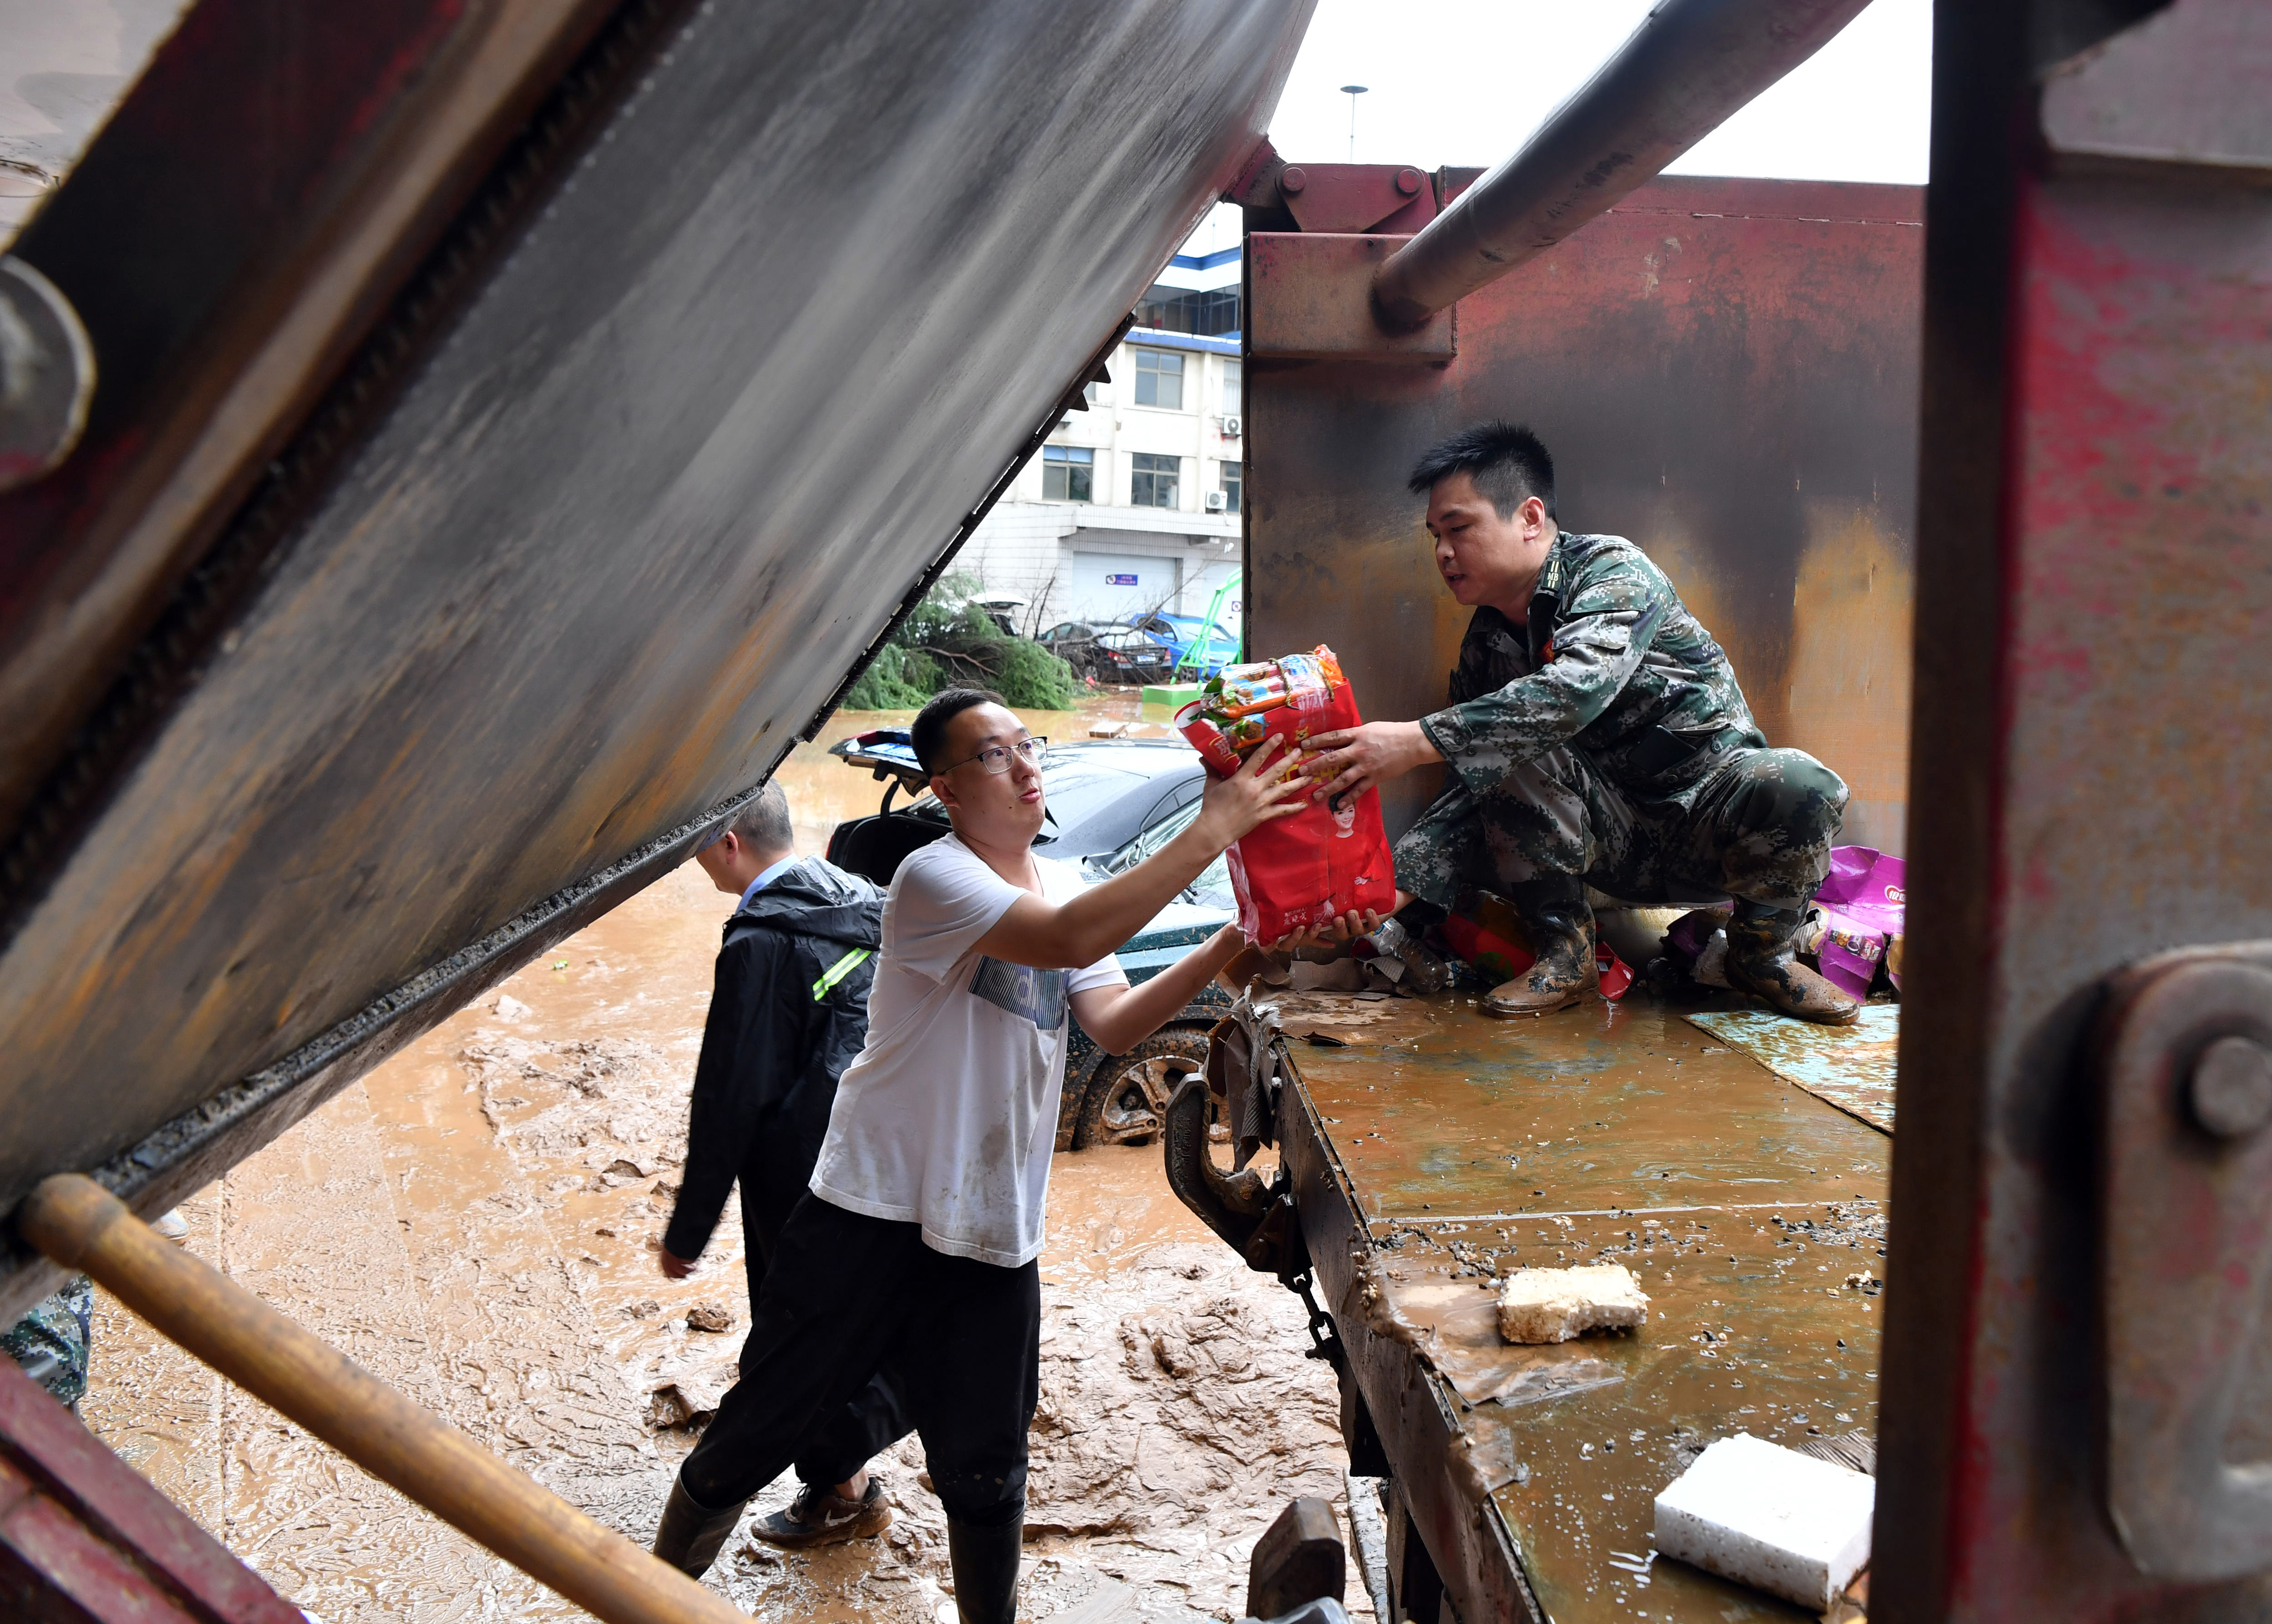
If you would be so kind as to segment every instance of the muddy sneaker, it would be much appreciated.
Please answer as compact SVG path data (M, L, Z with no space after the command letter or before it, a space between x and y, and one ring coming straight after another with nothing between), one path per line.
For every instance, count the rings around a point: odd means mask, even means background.
M1352 953L1359 959L1386 956L1401 962L1404 973L1398 985L1422 995L1440 992L1451 982L1451 971L1443 960L1420 942L1396 917L1385 920L1375 932L1352 943Z
M875 1537L890 1527L893 1516L878 1479L871 1476L862 1498L856 1501L841 1498L827 1486L804 1485L788 1508L756 1519L749 1527L751 1537L781 1548L803 1549Z

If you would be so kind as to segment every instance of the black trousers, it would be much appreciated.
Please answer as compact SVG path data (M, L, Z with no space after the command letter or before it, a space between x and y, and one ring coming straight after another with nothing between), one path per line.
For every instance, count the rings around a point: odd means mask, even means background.
M841 1483L913 1430L913 1422L896 1381L881 1369L846 1403L825 1417L803 1442L792 1464L801 1483L826 1486ZM778 1234L795 1204L767 1203L773 1209L764 1210L750 1194L750 1180L741 1180L748 1298L753 1311L759 1301Z
M773 1244L736 1384L679 1472L684 1487L701 1505L721 1508L758 1493L793 1463L821 1450L848 1407L881 1373L923 1441L932 1484L948 1515L975 1527L1002 1527L1023 1512L1028 1431L1037 1400L1040 1304L1037 1264L1008 1269L942 1254L923 1244L919 1225L858 1216L808 1194L796 1208Z

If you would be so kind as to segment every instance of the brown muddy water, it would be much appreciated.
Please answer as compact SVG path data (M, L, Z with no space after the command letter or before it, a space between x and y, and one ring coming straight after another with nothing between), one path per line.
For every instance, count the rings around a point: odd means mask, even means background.
M594 1516L644 1545L693 1433L673 1424L670 1388L699 1395L724 1382L750 1321L733 1205L697 1273L683 1283L664 1280L654 1257L684 1152L684 1110L721 923L731 906L691 862L453 1017L187 1203L191 1250ZM1212 1238L1167 1192L1156 1149L1109 1148L1059 1156L1053 1171L1022 1620L1237 1618L1252 1544L1293 1495L1344 1499L1335 1391L1328 1369L1309 1359L1299 1302ZM582 1616L100 1298L86 1418L93 1429L282 1591L327 1624ZM952 1620L943 1523L911 1438L878 1463L897 1519L884 1538L800 1556L731 1540L707 1583L764 1620ZM842 715L782 768L803 850L818 851L833 821L873 809L882 788L823 753L833 739L901 717ZM1138 719L1131 694L1027 718L1036 732L1078 737L1100 718ZM688 1314L705 1304L722 1308L729 1331L692 1329ZM795 1486L785 1478L755 1508L784 1504Z

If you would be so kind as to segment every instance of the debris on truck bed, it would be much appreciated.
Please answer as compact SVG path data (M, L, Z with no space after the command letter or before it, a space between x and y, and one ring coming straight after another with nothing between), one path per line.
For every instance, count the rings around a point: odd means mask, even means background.
M1645 1321L1649 1301L1629 1270L1620 1265L1596 1265L1551 1269L1517 1269L1502 1284L1497 1300L1498 1322L1502 1336L1511 1343L1535 1344L1566 1342L1592 1330L1633 1328Z
M1901 1007L1888 1003L1865 1004L1853 1025L1842 1027L1812 1025L1760 1009L1726 1009L1698 1012L1685 1016L1690 1023L1754 1059L1780 1078L1888 1134L1894 1133L1895 1069Z
M1399 1505L1480 1607L1579 1624L1631 1618L1787 1620L1790 1604L1686 1563L1653 1560L1654 1501L1715 1441L1741 1431L1790 1448L1875 1433L1879 1300L1869 1289L1883 1268L1889 1136L1796 1088L1684 1019L1688 1010L1645 992L1511 1032L1454 992L1375 1005L1345 1046L1288 1043L1279 1126L1317 1276L1374 1424L1393 1433ZM1498 1326L1499 1283L1517 1270L1622 1267L1649 1298L1647 1322L1623 1335L1539 1344L1510 1344ZM1323 1023L1338 999L1280 992L1271 999L1290 1034Z
M1740 1433L1714 1443L1655 1501L1654 1541L1656 1551L1819 1611L1828 1609L1870 1557L1874 1480L1859 1472Z

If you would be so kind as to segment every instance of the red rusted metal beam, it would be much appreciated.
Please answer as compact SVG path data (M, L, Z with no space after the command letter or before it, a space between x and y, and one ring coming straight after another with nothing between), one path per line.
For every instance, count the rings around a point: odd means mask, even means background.
M1862 10L1867 0L1669 0L1655 8L1626 44L1512 156L1496 167L1380 266L1372 292L1382 319L1392 329L1411 328L1558 242L1638 187L1824 45Z
M1250 287L1247 354L1257 359L1334 360L1441 364L1454 355L1453 312L1441 311L1416 327L1394 333L1384 330L1373 317L1369 297L1371 273L1403 240L1398 236L1304 233L1252 233L1247 238Z
M2272 1506L2261 1489L2272 1458L2272 1363L2261 1327L2265 1226L2223 1197L2263 1134L2187 1101L2223 1041L2264 1049L2272 1008L2250 941L2272 936L2272 131L2263 119L2272 19L2250 0L2183 0L2108 38L2112 7L1939 6L1926 290L1909 909L1872 1617L1894 1624L1946 1620L2199 1620L2263 1616ZM2178 1019L2140 991L2210 965L2227 985ZM2208 1414L2207 1439L2156 1431Z
M64 1407L8 1360L0 1358L0 1613L10 1619L86 1624L304 1624L301 1614L161 1493L105 1448Z

